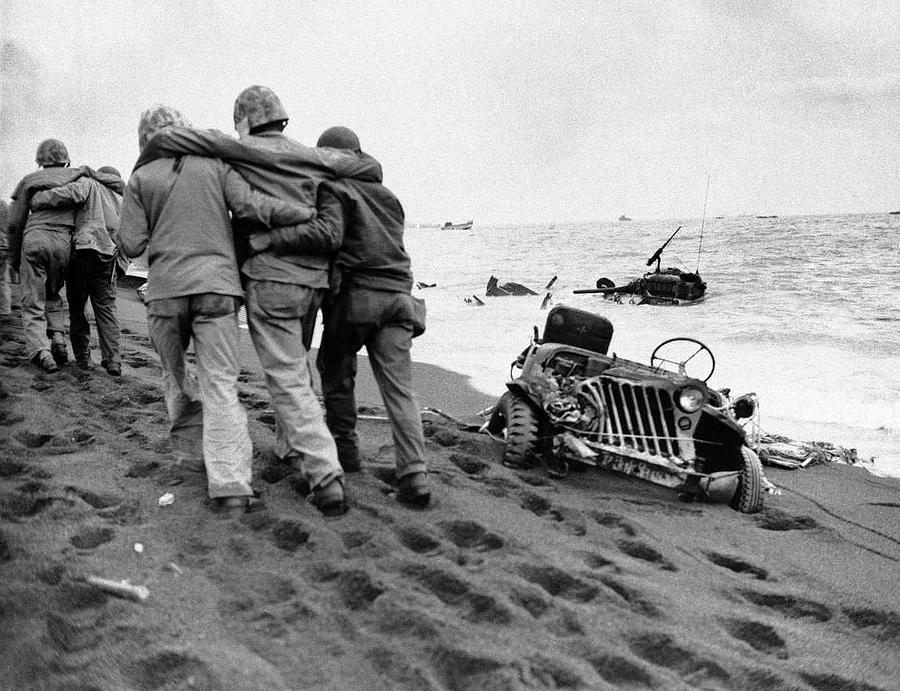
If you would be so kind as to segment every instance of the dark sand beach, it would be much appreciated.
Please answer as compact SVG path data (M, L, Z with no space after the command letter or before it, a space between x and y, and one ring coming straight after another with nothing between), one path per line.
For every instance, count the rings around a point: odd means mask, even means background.
M308 502L290 470L272 460L273 419L251 348L240 384L256 451L254 475L262 506L246 514L219 515L207 504L203 473L172 466L158 365L131 289L122 289L124 377L82 372L70 364L48 376L24 360L18 314L0 326L0 689L517 689L521 688L896 689L900 683L900 480L875 477L860 468L831 464L795 471L766 469L783 494L768 497L762 513L744 516L720 504L681 503L671 490L603 471L574 472L562 481L502 467L500 444L433 415L425 418L434 503L423 512L407 509L394 500L392 439L369 374L360 379L364 471L349 477L350 513L328 521ZM421 403L463 418L492 403L457 374L420 365L415 376ZM112 596L84 581L90 576L129 581L150 591L143 602Z

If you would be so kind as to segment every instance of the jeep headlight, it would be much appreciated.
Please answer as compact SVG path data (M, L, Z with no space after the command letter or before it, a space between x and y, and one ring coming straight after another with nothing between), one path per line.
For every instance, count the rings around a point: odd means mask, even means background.
M691 385L683 387L677 391L675 399L678 406L681 410L687 413L693 413L698 411L706 403L706 395L702 388Z

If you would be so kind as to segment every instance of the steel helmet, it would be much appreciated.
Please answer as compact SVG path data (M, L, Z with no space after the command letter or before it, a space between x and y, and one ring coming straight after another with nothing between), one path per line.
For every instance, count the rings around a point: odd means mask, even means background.
M111 166L103 166L97 169L97 173L103 173L115 176L116 177L121 178L121 174L115 167Z
M324 131L320 136L317 142L317 146L322 147L328 147L342 149L349 149L358 152L360 151L360 143L358 137L353 131L346 127L340 126L334 126Z
M156 105L143 112L140 118L138 130L139 142L139 147L143 149L149 140L162 129L172 126L189 126L189 123L179 111L171 107L163 105Z
M234 123L236 127L245 119L248 129L252 130L258 127L272 122L287 121L289 118L280 100L272 90L265 86L253 85L243 90L235 100L233 115Z
M56 166L63 166L70 163L69 157L65 144L59 140L50 138L41 142L37 148L35 161L38 165L43 167Z

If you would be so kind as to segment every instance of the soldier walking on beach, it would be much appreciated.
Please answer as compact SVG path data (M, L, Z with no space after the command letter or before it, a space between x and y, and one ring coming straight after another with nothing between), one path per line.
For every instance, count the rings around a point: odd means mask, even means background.
M311 491L309 500L327 515L345 511L343 472L319 402L313 390L308 352L317 313L328 286L330 257L341 244L336 227L312 227L319 232L302 251L277 254L263 244L242 265L251 337L263 368L276 419L276 456L298 468ZM192 154L219 157L235 167L257 189L276 196L315 205L318 185L324 180L362 175L380 169L380 164L368 155L306 146L282 134L289 118L279 98L265 86L249 86L236 98L233 116L240 141L216 131L173 128L160 134L141 155L138 166L161 156ZM258 224L235 222L237 230L260 238L267 229Z
M163 367L172 444L177 458L196 459L202 454L206 469L209 496L224 508L247 508L253 503L251 483L252 444L248 432L246 412L237 398L238 352L237 312L242 292L228 210L237 218L252 219L263 226L292 224L308 220L315 212L310 207L284 201L255 192L238 173L218 159L192 156L173 159L157 159L134 171L125 191L121 217L120 237L125 255L133 258L147 251L149 266L147 300L148 330ZM142 149L161 128L188 124L177 110L159 105L142 113L139 125L139 144ZM189 372L185 352L192 338L197 361L197 382Z
M323 307L324 329L316 362L321 375L328 427L335 438L341 464L346 472L360 471L361 465L356 427L355 379L357 371L357 354L364 345L392 427L398 482L398 501L424 507L430 501L421 418L412 388L411 339L425 330L424 303L411 296L412 281L411 262L403 244L404 212L399 201L382 183L381 170L372 175L325 182L320 185L317 204L318 217L307 225L314 230L313 238L326 231L342 237L342 246L335 256L331 292ZM290 229L276 229L269 233L271 251L278 253L302 251L311 237ZM320 136L317 146L361 152L357 134L346 127L331 127ZM260 241L251 237L252 245Z
M335 443L326 426L320 405L313 390L308 355L318 310L328 287L329 255L339 244L339 238L326 238L326 246L319 251L277 255L269 251L256 252L242 266L247 298L247 314L251 337L263 368L269 393L276 413L277 427L276 454L284 460L298 466L313 491L312 501L326 514L341 514L345 509L342 470L338 460ZM236 129L243 144L277 150L291 150L299 145L283 134L288 116L279 98L269 88L252 85L239 94L235 102L233 116ZM297 192L290 193L292 187L300 187L295 180L273 181L250 173L247 178L265 192L295 198ZM237 222L247 234L264 229Z
M34 193L30 205L33 212L67 207L76 209L73 248L66 275L66 291L69 309L69 332L76 364L83 369L94 369L90 357L90 326L84 311L89 298L96 324L101 354L101 364L111 376L121 376L120 331L116 313L116 277L121 255L118 246L119 213L125 184L116 169L108 166L99 168L93 177L84 176L64 185Z
M8 261L11 269L20 273L23 327L28 357L46 372L57 372L58 366L68 360L66 341L66 305L61 293L70 256L71 237L75 226L75 213L73 208L56 208L29 212L30 199L35 189L57 186L69 182L78 175L67 169L71 163L64 143L55 139L46 139L38 145L35 162L43 169L27 175L15 188L8 224Z

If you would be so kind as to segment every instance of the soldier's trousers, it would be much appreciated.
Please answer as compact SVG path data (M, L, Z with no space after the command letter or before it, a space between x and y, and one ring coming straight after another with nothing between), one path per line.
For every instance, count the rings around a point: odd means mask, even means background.
M58 338L63 337L67 330L67 312L65 299L60 294L65 284L66 271L70 256L71 242L69 229L61 232L37 228L25 232L22 243L22 258L20 271L23 330L28 358L33 357L42 350L50 350L50 342L54 335Z
M116 282L114 257L102 255L93 250L83 249L73 251L66 277L66 289L69 311L70 340L76 360L88 358L90 353L90 326L85 313L86 304L89 298L95 320L103 365L122 363L119 349L120 331L116 313Z
M11 292L10 278L8 264L6 257L0 257L0 316L11 314Z
M310 315L315 315L321 300L322 291L305 286L249 279L246 286L246 309L251 337L262 366L278 427L279 439L276 453L297 466L311 489L325 485L343 474L337 455L335 443L327 427L321 406L313 391L308 352L304 344L304 326L308 330Z
M170 436L175 456L197 458L202 454L207 473L208 493L211 498L252 495L252 443L249 437L246 412L237 396L237 380L239 369L237 349L239 337L237 315L238 299L232 296L205 293L176 298L152 300L147 304L149 334L161 361L165 386L165 398L170 424ZM185 353L192 338L196 356L197 376L189 371Z
M411 298L405 293L370 290L351 286L347 288L331 303L323 306L324 328L316 364L321 375L327 423L335 439L342 460L351 463L358 458L358 440L356 432L357 410L355 395L355 378L357 370L357 354L364 345L391 424L395 451L397 477L426 471L423 431L419 409L412 387L412 363L410 350L413 332Z
M11 283L9 267L8 250L8 240L3 221L0 219L0 316L5 316L11 314Z

